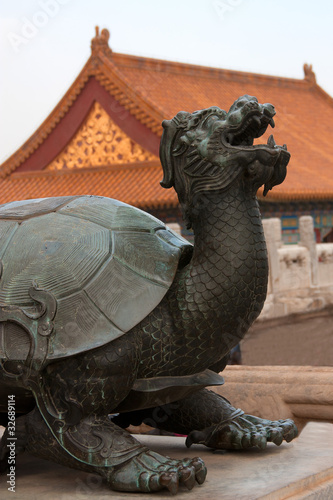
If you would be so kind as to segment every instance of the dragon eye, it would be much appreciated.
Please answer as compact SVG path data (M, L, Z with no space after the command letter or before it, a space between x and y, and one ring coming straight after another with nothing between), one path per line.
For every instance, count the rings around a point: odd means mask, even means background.
M210 126L219 119L218 116L214 115L212 115L208 116L203 122L203 125L206 126Z

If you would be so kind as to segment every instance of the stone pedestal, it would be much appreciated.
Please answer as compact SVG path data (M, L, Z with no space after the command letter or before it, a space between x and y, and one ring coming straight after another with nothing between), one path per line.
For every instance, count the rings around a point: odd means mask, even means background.
M333 391L332 387L333 375L333 367L291 366L228 366L223 373L225 384L211 389L232 401L232 405L252 415L273 420L290 418L294 420L300 432L307 423L311 421L333 423ZM331 431L333 436L333 425Z
M269 444L265 451L253 450L246 452L213 452L202 446L198 445L187 450L184 445L184 438L159 436L139 436L140 440L154 450L175 458L201 456L209 469L206 481L202 486L197 486L190 492L185 489L179 490L178 499L188 499L259 500L303 499L312 500L333 498L333 424L317 423L309 423L296 441L279 447ZM8 492L5 477L1 475L0 484L0 498L4 500L43 500L47 498L59 500L123 500L152 500L172 498L167 491L157 495L120 493L110 491L99 476L76 471L38 459L27 454L18 457L16 475L16 489L15 494Z

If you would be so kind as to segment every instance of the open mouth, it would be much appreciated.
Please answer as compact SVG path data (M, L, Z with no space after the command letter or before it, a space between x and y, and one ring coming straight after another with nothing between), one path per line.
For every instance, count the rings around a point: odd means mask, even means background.
M266 145L259 145L253 146L254 139L262 136L266 131L269 125L273 128L275 127L273 116L268 113L260 113L256 111L244 118L244 119L240 126L234 130L230 130L226 133L222 135L221 139L225 146L230 147L260 147L267 146L272 149L276 146L276 144L273 135L270 135Z
M283 182L286 175L286 167L290 159L290 155L285 144L282 146L277 145L272 134L269 136L266 144L258 144L254 145L254 139L262 136L270 125L273 129L275 125L273 118L275 114L274 108L269 105L262 105L260 110L256 109L247 114L238 126L230 127L228 130L221 133L220 139L224 147L228 150L230 154L240 152L247 154L256 151L256 160L251 163L253 169L246 172L252 177L254 191L255 193L260 186L264 185L264 197L272 187Z

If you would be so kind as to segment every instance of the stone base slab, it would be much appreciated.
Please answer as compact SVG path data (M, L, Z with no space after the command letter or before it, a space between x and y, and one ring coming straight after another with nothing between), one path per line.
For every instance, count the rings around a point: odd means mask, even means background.
M310 422L305 428L300 437L291 443L285 443L279 447L269 444L265 451L253 450L246 452L213 452L198 444L187 450L184 444L184 438L161 436L136 436L153 450L175 458L200 456L205 462L208 469L207 479L203 485L197 486L190 492L185 489L180 490L177 498L201 500L205 499L242 500L280 500L284 499L295 500L303 499L312 500L333 498L333 429L332 424ZM76 471L31 456L26 453L17 458L16 475L16 489L15 494L8 491L5 476L0 477L0 498L4 500L43 500L47 498L59 500L120 500L166 499L172 497L167 491L156 494L135 494L111 492L99 476Z

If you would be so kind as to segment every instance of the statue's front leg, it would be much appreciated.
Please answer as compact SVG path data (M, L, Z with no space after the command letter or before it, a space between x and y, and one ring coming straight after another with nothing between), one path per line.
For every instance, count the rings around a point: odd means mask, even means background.
M162 406L158 409L152 409L145 413L143 421L160 429L187 435L186 443L188 447L195 443L199 443L215 449L247 449L253 447L265 448L268 442L272 442L279 446L284 440L288 442L297 436L298 432L294 423L291 419L272 421L245 414L243 411L234 408L225 398L207 389L203 389L184 399L168 405Z

